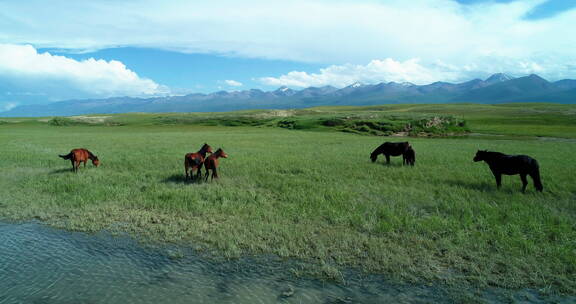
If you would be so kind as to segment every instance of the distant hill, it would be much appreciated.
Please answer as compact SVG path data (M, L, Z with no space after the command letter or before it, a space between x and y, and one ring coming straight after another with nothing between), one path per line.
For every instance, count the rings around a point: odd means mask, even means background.
M258 89L231 92L221 91L209 94L192 94L181 96L146 98L119 97L90 100L71 100L42 105L33 105L19 106L5 112L0 112L0 116L8 117L23 116L56 116L103 113L148 112L216 112L249 109L274 109L297 108L327 105L365 105L407 103L441 103L464 102L488 103L523 102L541 102L576 103L576 80L567 79L554 82L550 82L534 74L516 79L500 72L491 76L485 80L476 79L461 83L436 82L428 85L417 85L410 83L400 83L392 82L367 85L356 83L340 89L330 86L305 88L301 90L295 90L285 87L266 92Z

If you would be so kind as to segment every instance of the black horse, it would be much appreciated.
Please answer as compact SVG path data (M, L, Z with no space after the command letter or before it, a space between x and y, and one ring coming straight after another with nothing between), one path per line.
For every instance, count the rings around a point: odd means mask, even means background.
M498 152L490 152L486 150L482 151L478 150L473 160L476 162L481 161L485 161L489 166L496 180L497 186L499 189L501 185L501 174L510 175L520 174L521 180L523 185L522 188L522 192L524 192L528 183L526 177L529 174L533 180L535 188L542 193L543 187L540 176L538 162L534 159L525 155L508 155Z
M403 164L406 165L414 166L416 158L415 156L415 152L411 145L409 146L403 154Z
M370 156L372 163L376 161L379 154L384 154L386 158L386 163L389 164L390 162L390 156L398 156L403 155L410 146L408 142L385 142L373 151Z

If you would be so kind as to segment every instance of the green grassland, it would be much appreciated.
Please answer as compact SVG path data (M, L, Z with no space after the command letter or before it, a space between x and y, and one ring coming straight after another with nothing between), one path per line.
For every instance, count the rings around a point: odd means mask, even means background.
M399 105L364 107L315 108L303 110L197 113L96 115L79 118L4 118L0 124L0 217L19 220L38 219L49 224L73 230L127 232L144 239L189 244L208 253L232 257L250 254L270 254L306 261L321 276L340 280L343 267L352 267L409 282L442 282L450 285L495 286L510 288L535 287L545 291L576 292L576 153L576 107L564 105L523 104L517 105ZM498 191L487 165L471 161L477 149L488 149L513 154L529 154L540 162L545 193L537 193L531 183L526 194L521 194L519 176L503 177L503 188ZM184 180L183 155L197 149L205 142L224 149L231 157L220 161L220 181L189 183ZM406 140L411 142L417 154L416 167L401 167L401 158L393 158L391 166L370 162L369 153L385 140ZM77 174L70 173L70 163L56 156L77 147L87 147L103 161L100 168L88 166ZM422 136L394 138L373 135L392 134L439 116L448 123L406 133ZM480 133L491 136L459 136ZM556 137L547 141L537 136Z

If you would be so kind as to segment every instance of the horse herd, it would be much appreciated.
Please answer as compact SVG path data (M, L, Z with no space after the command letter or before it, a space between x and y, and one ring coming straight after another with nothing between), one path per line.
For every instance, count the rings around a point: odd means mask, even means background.
M207 182L211 170L211 180L218 177L217 168L219 163L218 158L227 158L228 156L220 147L214 154L212 149L208 144L204 144L198 152L186 154L184 159L185 175L186 179L194 180L194 172L196 169L196 177L198 180L201 176L201 169L203 165L206 171L205 179ZM58 156L66 160L70 160L72 164L72 171L77 172L81 163L83 163L85 168L88 159L90 159L94 166L98 167L100 163L98 157L88 150L84 148L72 149L67 155L60 155ZM212 153L207 158L206 153Z
M214 178L218 178L217 168L218 166L218 157L226 158L229 156L220 148L214 153L212 153L212 149L209 145L205 143L198 152L193 153L189 153L185 155L184 163L186 179L194 180L194 176L193 174L194 170L197 170L196 178L201 178L201 169L203 165L206 171L205 178L206 182L209 175L209 171L212 171L211 180ZM206 156L207 153L211 153L211 155L207 157Z
M520 175L522 183L522 192L524 192L528 184L527 180L527 176L531 177L534 183L536 190L542 192L543 186L541 181L538 162L530 156L524 155L508 155L503 153L484 150L478 150L473 160L475 162L483 161L487 163L495 178L496 182L497 188L501 188L501 179L502 175ZM184 158L185 178L192 180L201 178L201 168L205 167L205 181L207 181L211 170L211 180L218 177L217 171L219 158L227 158L228 156L221 148L213 153L211 147L205 143L198 152L186 154ZM389 165L391 156L403 156L403 164L406 165L414 166L416 159L416 154L412 146L407 142L385 142L374 150L370 155L370 159L375 162L380 154L384 155ZM85 167L89 158L96 167L100 164L99 158L85 148L72 149L69 154L58 156L64 159L72 161L72 171L77 172L81 162ZM194 171L196 171L196 177L194 177ZM206 156L209 152L210 156Z
M531 177L534 183L536 190L542 192L543 186L541 181L538 162L530 156L524 155L509 155L498 152L492 152L485 150L478 150L473 160L475 162L483 161L487 163L496 180L497 188L501 188L501 179L502 175L520 175L522 183L522 192L524 192L528 184L527 180L527 176ZM386 162L390 164L390 156L403 156L403 164L414 166L415 160L415 152L411 145L407 142L385 142L374 150L370 156L373 163L377 160L378 155L383 154L386 158Z

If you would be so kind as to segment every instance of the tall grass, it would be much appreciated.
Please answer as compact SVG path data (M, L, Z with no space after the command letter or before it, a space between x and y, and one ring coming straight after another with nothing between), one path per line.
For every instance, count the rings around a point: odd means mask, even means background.
M537 140L435 139L408 138L417 152L416 167L401 167L401 158L394 158L391 165L370 162L369 153L386 139L335 132L314 132L252 127L214 127L187 125L75 126L59 127L42 124L9 124L0 125L0 216L16 219L39 219L56 226L85 231L111 230L127 232L150 239L199 245L203 249L232 257L244 254L272 253L284 257L301 258L319 266L326 276L337 278L340 267L355 267L409 281L439 280L451 284L495 285L505 287L537 287L576 293L576 236L575 217L576 187L573 176L576 166L575 143ZM531 183L526 194L520 192L519 177L504 177L502 190L497 190L487 165L471 162L478 148L530 155L540 161L545 192L536 194ZM210 183L189 183L184 180L183 155L196 150L205 142L224 149L231 157L220 161L220 180ZM77 147L87 147L102 160L101 168L83 167L78 174L70 173L70 163L56 156Z

